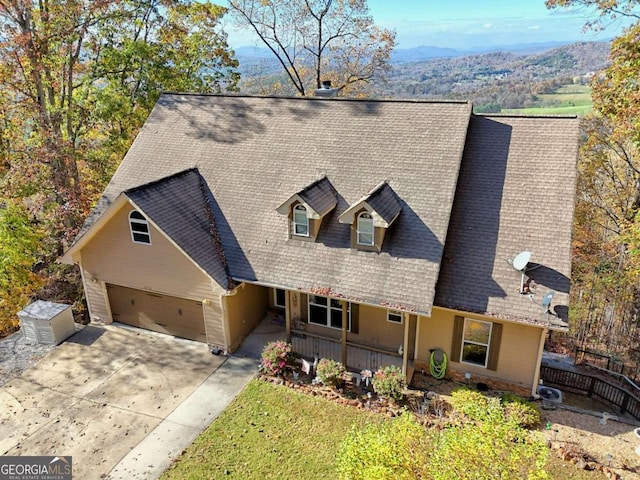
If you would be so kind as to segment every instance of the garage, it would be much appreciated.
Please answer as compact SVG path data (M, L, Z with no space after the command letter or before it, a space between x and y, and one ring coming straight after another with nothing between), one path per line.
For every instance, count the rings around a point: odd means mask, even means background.
M206 342L203 310L201 302L134 289L116 285L108 284L107 289L113 320L122 323L158 332L202 342Z

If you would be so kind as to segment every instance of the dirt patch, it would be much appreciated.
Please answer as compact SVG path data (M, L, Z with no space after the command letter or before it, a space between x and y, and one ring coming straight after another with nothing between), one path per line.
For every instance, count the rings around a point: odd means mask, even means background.
M56 347L53 345L45 345L27 341L21 331L18 331L0 340L0 386L4 385L14 378L18 376Z
M640 480L640 457L636 452L640 444L640 440L634 432L635 426L609 419L605 423L602 417L584 413L578 413L559 408L554 411L542 411L541 418L546 436L549 442L561 444L565 449L577 449L586 453L602 465L609 466L624 479Z

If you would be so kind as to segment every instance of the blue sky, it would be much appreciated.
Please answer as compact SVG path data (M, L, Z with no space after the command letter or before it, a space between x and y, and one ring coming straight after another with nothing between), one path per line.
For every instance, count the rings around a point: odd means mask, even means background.
M594 11L582 8L547 10L543 0L369 0L368 5L376 23L381 26L396 30L398 48L408 48L425 45L469 50L496 46L554 41L584 41L603 40L617 36L625 25L620 22L610 22L602 32L583 31L583 26L587 20L596 18ZM228 29L231 47L256 44L248 32L234 32L229 24Z

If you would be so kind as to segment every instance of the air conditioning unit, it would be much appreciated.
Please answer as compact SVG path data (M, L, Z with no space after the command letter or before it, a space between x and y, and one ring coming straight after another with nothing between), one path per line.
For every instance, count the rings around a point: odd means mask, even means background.
M542 385L537 387L537 394L545 401L556 403L562 403L562 392L558 389Z

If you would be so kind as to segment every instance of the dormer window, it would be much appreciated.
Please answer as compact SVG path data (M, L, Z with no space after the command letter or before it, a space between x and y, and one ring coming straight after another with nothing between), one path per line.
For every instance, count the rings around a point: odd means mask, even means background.
M149 224L145 217L139 212L134 210L129 213L129 223L131 235L133 243L144 244L151 245Z
M374 188L362 198L353 204L338 217L340 223L351 225L351 247L359 250L380 252L386 232L400 215L402 208L399 198L387 182L382 182Z
M309 220L306 209L303 205L299 204L294 207L293 212L293 235L300 236L309 237Z
M357 241L358 245L370 246L374 246L374 230L373 219L371 215L367 212L363 212L358 215L357 222Z
M322 177L290 197L275 210L280 214L288 216L289 225L289 238L298 240L311 241L315 241L319 233L323 218L334 209L337 203L337 198L336 193L329 181L326 177Z

